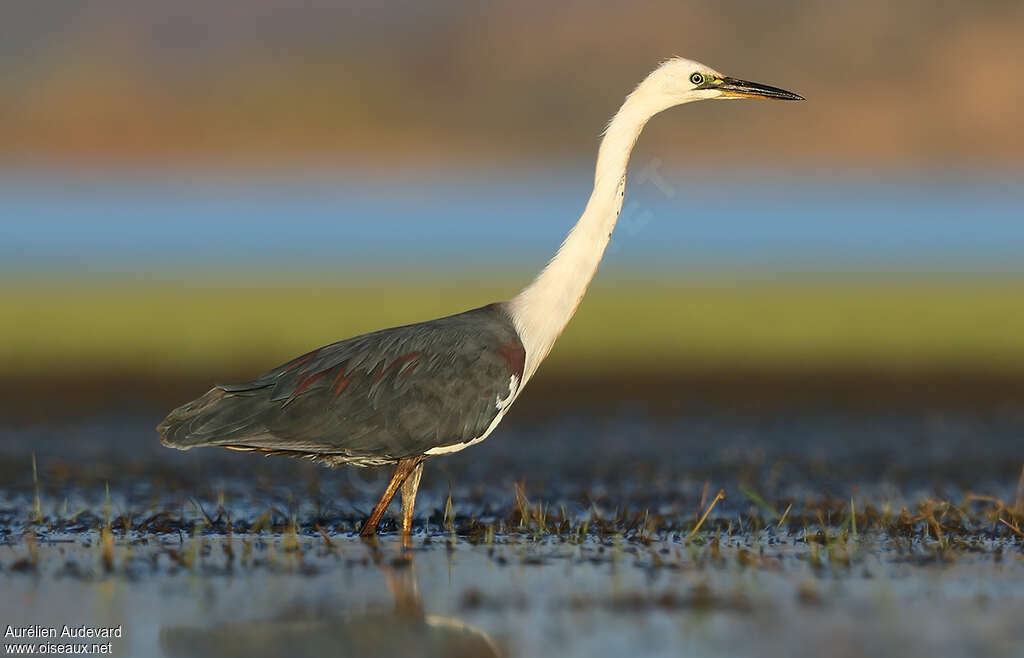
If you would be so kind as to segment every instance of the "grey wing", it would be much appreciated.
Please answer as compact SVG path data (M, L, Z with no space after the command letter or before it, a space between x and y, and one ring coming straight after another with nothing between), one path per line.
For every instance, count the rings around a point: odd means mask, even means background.
M525 351L510 319L501 304L492 305L432 321L369 333L323 347L281 366L249 383L217 386L202 397L173 411L159 427L163 444L183 449L204 445L216 445L384 460L420 455L429 450L469 442L485 434L497 416L510 404L522 379Z

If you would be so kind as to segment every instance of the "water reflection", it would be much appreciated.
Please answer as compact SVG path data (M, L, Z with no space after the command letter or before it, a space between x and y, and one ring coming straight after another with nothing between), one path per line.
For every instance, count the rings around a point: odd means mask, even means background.
M293 609L275 618L207 627L165 627L160 630L160 645L168 657L216 656L220 658L264 656L316 657L371 656L471 658L501 656L502 652L487 634L459 619L426 614L419 590L412 553L403 550L397 557L387 557L375 542L366 544L372 561L380 571L393 599L392 609L368 610L338 615L312 608Z

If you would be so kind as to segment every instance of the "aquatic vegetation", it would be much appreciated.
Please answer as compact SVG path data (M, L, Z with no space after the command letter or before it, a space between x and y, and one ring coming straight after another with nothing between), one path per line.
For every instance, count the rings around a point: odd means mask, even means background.
M914 656L962 643L976 655L1010 653L1004 648L1024 640L1017 622L1001 611L1019 610L1024 584L1024 485L1017 416L1010 412L1004 422L926 415L922 421L875 416L859 425L848 416L771 422L696 415L688 420L584 418L517 428L483 448L454 457L424 487L411 538L402 540L389 514L378 537L363 541L356 535L380 486L375 471L323 471L303 462L281 459L249 460L230 453L164 455L140 442L151 422L76 424L56 432L0 430L0 562L5 593L95 591L97 601L145 600L157 609L166 596L178 616L194 625L235 622L242 608L261 630L261 616L289 615L288 601L303 605L311 628L323 621L324 633L347 627L388 596L401 572L417 578L427 617L440 613L494 630L511 655L544 655L518 630L541 620L592 627L598 647L576 637L566 641L584 656L627 636L634 642L690 642L731 655L748 655L769 636L781 647L832 646L837 632L903 646ZM931 625L935 615L964 620L957 629ZM156 637L153 617L140 612L136 621ZM407 628L407 610L384 626ZM9 438L37 437L27 451ZM745 644L721 649L728 637Z

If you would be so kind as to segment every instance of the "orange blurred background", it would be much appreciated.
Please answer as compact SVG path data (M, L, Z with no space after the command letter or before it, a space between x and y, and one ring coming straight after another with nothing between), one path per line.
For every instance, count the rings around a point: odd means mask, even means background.
M727 73L798 90L814 103L814 111L754 112L717 105L691 108L689 121L654 122L644 142L664 145L665 158L694 166L709 158L757 165L782 160L804 166L1019 168L1024 148L1017 112L1023 100L1024 6L1018 2L933 3L928 1L835 3L675 0L671 2L401 1L182 0L174 3L132 0L93 2L7 3L0 26L0 160L80 164L149 162L191 164L201 160L259 166L282 162L369 162L393 166L422 161L590 160L601 127L626 93L660 59L677 54L697 59Z

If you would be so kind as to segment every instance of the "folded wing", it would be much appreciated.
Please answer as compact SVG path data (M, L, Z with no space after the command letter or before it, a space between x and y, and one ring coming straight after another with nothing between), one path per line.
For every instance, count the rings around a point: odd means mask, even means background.
M246 383L216 386L203 396L171 412L158 428L164 445L181 449L203 446L219 446L320 455L333 455L365 461L390 461L468 442L483 436L514 397L522 377L525 352L512 323L501 304L492 305L427 322L373 332L321 347Z

